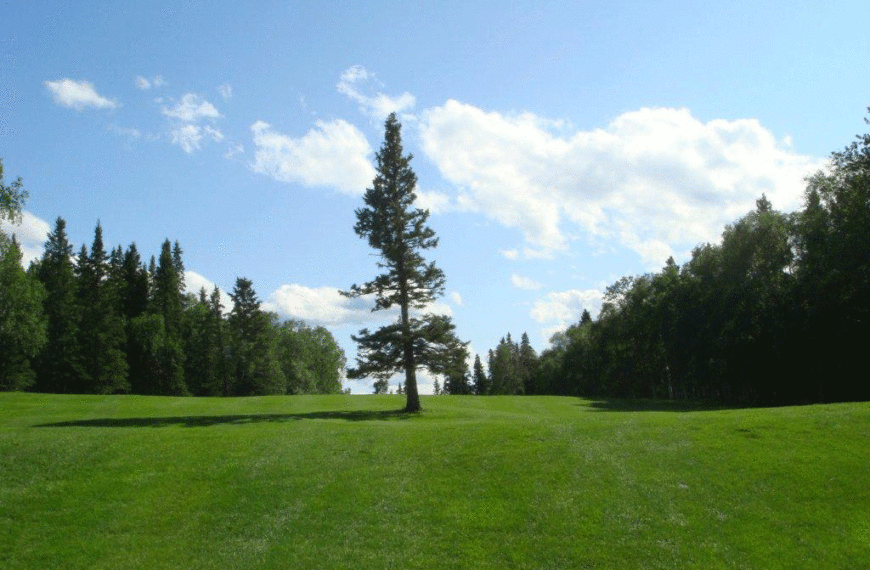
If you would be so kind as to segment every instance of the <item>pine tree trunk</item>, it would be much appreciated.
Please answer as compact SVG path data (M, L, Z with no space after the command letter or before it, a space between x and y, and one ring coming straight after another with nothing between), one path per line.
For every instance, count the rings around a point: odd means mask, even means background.
M422 411L418 391L415 372L416 366L413 349L413 340L411 337L409 319L407 285L403 278L400 283L401 299L401 313L403 333L405 374L406 377L405 386L407 396L406 403L405 412L414 413ZM404 266L400 263L399 270L402 275L404 271Z
M418 412L422 411L417 386L415 373L415 369L413 366L406 369L406 388L405 390L407 395L405 412Z

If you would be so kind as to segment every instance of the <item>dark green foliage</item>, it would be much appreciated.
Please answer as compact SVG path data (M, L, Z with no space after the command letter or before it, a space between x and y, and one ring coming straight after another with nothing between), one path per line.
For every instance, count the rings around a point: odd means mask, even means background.
M295 321L282 324L261 310L249 280L239 280L235 294L236 305L229 319L225 317L217 286L208 298L204 289L198 298L183 292L183 266L181 244L164 240L158 264L153 256L147 270L134 243L125 252L119 245L107 255L102 241L102 228L98 222L91 250L84 245L75 259L67 238L65 221L58 217L54 231L49 234L42 258L35 262L26 274L20 266L21 255L17 243L10 242L7 255L1 253L0 299L0 389L17 390L28 388L44 392L165 395L227 396L241 394L340 393L346 356L328 330Z
M132 320L131 327L132 342L137 346L137 360L136 365L140 373L135 376L140 385L134 386L135 393L151 395L175 395L180 396L188 394L183 373L183 350L178 340L170 336L161 314L145 313Z
M468 349L464 346L454 353L452 364L444 374L443 393L447 394L460 395L472 394L473 390L470 381L468 365L467 360L469 356Z
M251 281L245 278L238 278L231 296L234 303L228 322L228 328L231 340L231 353L233 376L233 394L240 395L282 394L286 392L286 385L276 353L277 339L268 314L262 311Z
M73 249L66 235L66 224L63 218L57 217L55 228L49 235L44 248L43 257L34 265L36 275L46 290L44 309L47 320L47 342L36 358L37 379L36 390L44 392L70 393L78 385L84 373L81 367L78 339L79 306L76 301L76 281L72 259Z
M526 393L526 389L537 382L532 376L537 368L537 356L529 343L528 336L523 333L523 347L514 342L509 332L506 338L502 338L494 351L490 351L489 358L489 373L487 393L502 395L514 395Z
M366 207L356 210L357 222L354 229L361 238L367 238L370 246L380 253L378 267L386 271L362 286L353 285L347 295L353 297L374 294L376 301L375 310L399 308L400 314L396 322L372 332L364 328L354 339L359 345L357 367L348 371L350 378L374 377L382 383L395 373L403 370L405 374L406 412L421 411L416 379L416 369L423 366L435 374L447 371L455 360L455 353L466 345L456 338L450 317L429 314L413 317L411 310L424 308L443 292L445 278L443 272L434 262L426 263L421 254L422 250L434 248L439 243L433 230L426 225L429 211L414 208L416 176L410 167L411 156L402 154L401 127L393 112L385 121L385 140L377 155L377 175L363 197Z
M486 395L489 391L489 383L481 361L479 355L476 355L473 367L472 390L475 395Z
M184 323L185 377L186 383L192 394L199 396L218 396L230 393L232 382L226 348L226 323L223 317L223 306L220 301L220 291L216 286L208 298L205 289L201 289L199 299L189 304L184 313Z
M389 393L389 382L387 378L378 378L373 384L373 394L378 395L384 395Z
M128 392L130 388L127 376L128 366L123 349L126 339L123 323L119 310L118 294L112 281L108 278L109 266L102 240L102 229L99 222L95 229L95 234L90 255L83 245L75 269L77 281L78 323L78 344L83 375L74 392L107 394Z
M755 209L724 229L720 245L702 244L694 249L691 259L680 269L671 258L660 273L623 278L607 288L604 304L596 322L585 311L580 322L552 339L553 346L542 354L535 392L596 397L702 399L744 405L764 405L870 399L870 382L863 380L863 352L870 338L870 133L833 155L830 169L809 177L804 210L790 216L775 211L764 194L757 200ZM490 371L496 390L502 390L510 360L509 343L502 342L493 354Z
M40 282L21 267L22 255L18 244L13 235L11 242L0 251L0 390L24 390L35 382L35 375L29 362L46 342L46 320L43 309L45 290Z
M286 394L321 394L341 392L341 378L346 362L344 353L328 330L323 327L310 327L300 321L290 320L277 325L278 345L278 356L286 382Z
M172 254L170 241L166 239L162 246L158 264L153 272L152 311L163 316L167 333L171 338L178 338L181 332L182 308L182 277L178 270L179 261Z

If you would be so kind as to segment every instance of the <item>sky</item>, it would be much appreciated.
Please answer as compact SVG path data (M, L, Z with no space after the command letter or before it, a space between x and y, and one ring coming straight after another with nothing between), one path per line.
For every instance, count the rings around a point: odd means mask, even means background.
M425 254L446 272L446 290L430 310L450 315L471 352L483 358L509 331L517 341L524 331L539 352L586 309L597 316L605 288L623 276L659 271L670 256L685 264L695 245L718 242L725 225L747 213L763 192L779 211L801 208L805 176L825 166L827 157L864 131L870 96L870 44L865 1L591 2L493 1L373 2L9 1L0 5L0 152L7 182L20 176L30 194L22 225L13 228L29 260L38 257L57 217L64 217L74 250L91 243L99 220L107 248L135 243L144 256L157 255L165 238L181 243L188 287L231 291L238 277L250 278L265 310L329 328L352 362L357 352L350 334L387 323L394 316L371 312L372 300L343 298L337 291L375 278L377 255L352 229L374 174L374 154L383 142L384 118L393 111L400 119L405 150L418 177L418 207L428 208L440 245ZM345 382L354 393L370 393L371 381ZM432 376L421 375L421 393L432 393Z

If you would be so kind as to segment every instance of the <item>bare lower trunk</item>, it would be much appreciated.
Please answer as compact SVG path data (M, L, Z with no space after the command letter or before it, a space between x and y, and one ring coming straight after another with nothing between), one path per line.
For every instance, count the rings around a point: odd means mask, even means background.
M409 320L407 286L403 281L401 287L401 314L403 330L404 355L404 361L406 381L406 392L407 396L405 412L418 412L422 411L418 391L416 379L416 364L414 356L413 341L411 337Z
M422 411L416 381L415 369L412 367L407 369L406 370L406 392L407 396L405 412L418 412Z

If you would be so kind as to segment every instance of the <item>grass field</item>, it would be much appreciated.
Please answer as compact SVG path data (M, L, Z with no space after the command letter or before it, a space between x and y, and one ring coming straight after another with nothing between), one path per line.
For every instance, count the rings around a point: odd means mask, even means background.
M765 409L703 410L651 402L636 404L541 397L423 397L424 414L411 416L390 412L402 406L401 396L330 396L215 399L0 394L0 568L349 568L799 568L870 568L870 403Z

